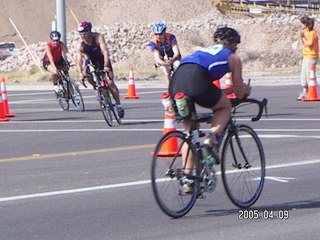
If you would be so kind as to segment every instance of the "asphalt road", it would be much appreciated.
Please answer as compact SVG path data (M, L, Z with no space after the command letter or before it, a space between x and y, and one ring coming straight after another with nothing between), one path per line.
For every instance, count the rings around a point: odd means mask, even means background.
M220 177L216 191L197 201L192 210L183 218L174 220L165 216L157 206L152 193L150 182L151 151L162 134L164 115L159 96L166 89L160 88L136 89L140 98L122 100L126 113L123 125L110 128L103 120L92 90L83 90L86 112L78 112L73 108L68 112L61 112L52 91L38 90L24 90L7 92L11 111L18 115L7 122L0 122L0 207L1 211L0 226L0 239L7 240L87 240L118 239L122 240L177 239L191 240L210 239L279 239L283 240L320 239L319 225L320 219L320 186L319 182L320 160L319 136L320 126L320 102L297 102L295 99L300 88L296 86L255 86L251 96L259 98L269 98L268 115L255 124L243 119L257 131L263 143L267 164L266 182L262 195L252 209L260 215L261 219L238 219L250 212L243 212L231 204L224 191ZM121 96L126 95L126 89L121 89ZM266 217L272 214L274 218Z

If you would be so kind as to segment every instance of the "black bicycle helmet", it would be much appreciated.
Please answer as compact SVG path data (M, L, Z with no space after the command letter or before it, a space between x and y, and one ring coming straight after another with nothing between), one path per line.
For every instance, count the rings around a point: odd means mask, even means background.
M218 44L222 44L224 47L229 49L234 50L236 49L236 45L240 43L241 41L241 37L240 35L235 29L227 27L221 27L223 28L218 28L215 32L213 36L214 42Z
M92 24L89 22L84 21L82 22L78 25L78 32L82 32L91 31L92 27Z
M52 31L50 34L50 39L53 41L60 41L61 36L60 32L56 31Z

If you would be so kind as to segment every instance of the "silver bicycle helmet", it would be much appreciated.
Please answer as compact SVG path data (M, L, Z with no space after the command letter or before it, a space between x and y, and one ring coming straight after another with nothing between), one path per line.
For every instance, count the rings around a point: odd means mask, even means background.
M50 39L53 41L60 41L61 35L58 31L52 31L50 34Z

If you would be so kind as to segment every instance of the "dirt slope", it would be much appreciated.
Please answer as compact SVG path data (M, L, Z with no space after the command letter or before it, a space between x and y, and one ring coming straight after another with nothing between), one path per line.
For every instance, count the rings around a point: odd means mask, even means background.
M159 21L173 21L177 22L186 20L194 17L212 8L211 0L194 0L190 1L180 0L167 0L163 1L143 0L66 0L66 4L67 28L68 32L76 28L76 22L69 11L72 10L80 21L85 20L91 21L94 25L99 26L119 22L142 22L153 23ZM48 41L48 35L51 29L51 22L55 19L56 9L56 0L1 0L2 5L6 10L0 14L0 22L2 23L0 29L0 42L15 41L21 48L22 44L20 39L8 19L11 18L28 44L45 41Z

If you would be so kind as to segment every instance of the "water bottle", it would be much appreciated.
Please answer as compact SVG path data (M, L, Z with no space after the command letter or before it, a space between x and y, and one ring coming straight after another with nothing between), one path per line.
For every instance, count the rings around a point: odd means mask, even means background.
M169 114L170 115L174 115L174 110L173 103L170 93L163 93L161 96L162 105L163 105L165 112Z
M215 160L212 156L210 152L208 151L207 146L203 145L205 146L202 146L201 151L202 151L202 155L204 162L208 165L213 165L215 164Z
M189 111L187 99L187 95L186 97L185 94L181 92L175 94L175 100L176 104L179 114L181 117L185 117L189 116Z

